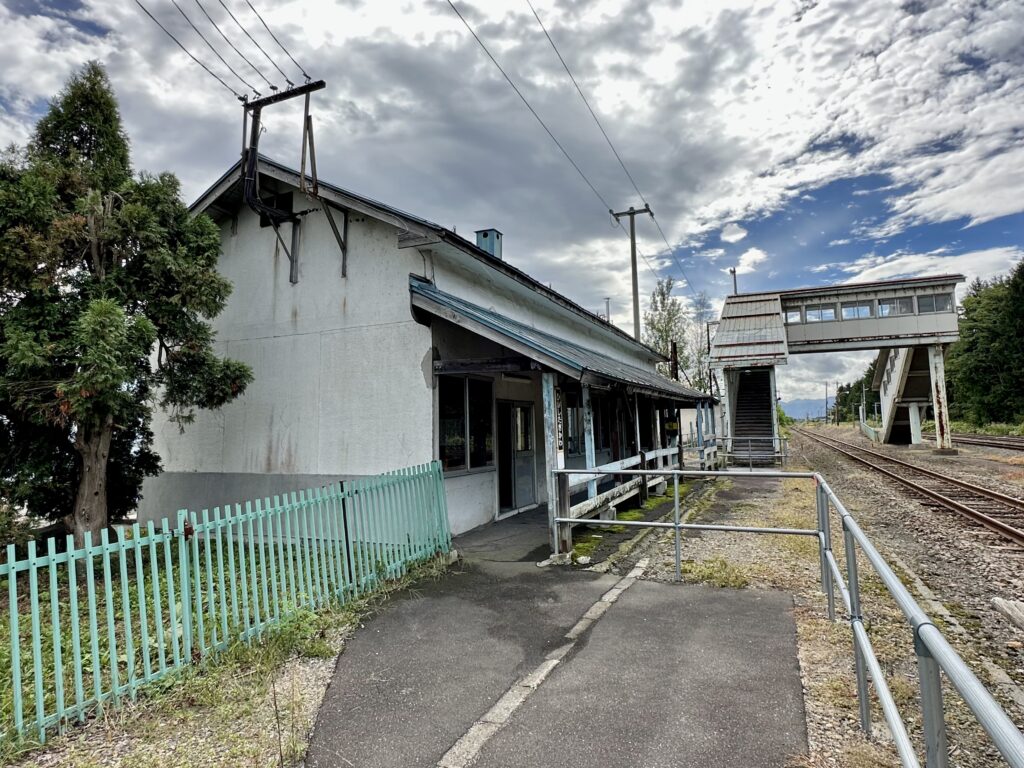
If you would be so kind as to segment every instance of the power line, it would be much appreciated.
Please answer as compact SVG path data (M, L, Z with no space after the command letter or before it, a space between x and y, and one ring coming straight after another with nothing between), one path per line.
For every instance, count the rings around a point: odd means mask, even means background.
M278 90L277 86L273 85L267 78L232 42L213 19L199 0L194 0L204 15L224 40L249 67L259 75L271 90Z
M140 8L164 33L168 35L183 52L237 98L239 100L244 102L245 98L236 91L187 49L139 0L134 0Z
M235 71L226 61L216 49L195 25L178 3L177 0L171 0L172 3L187 22L202 40L235 77L258 96L260 95L258 91Z
M531 0L525 0L552 48L605 140L632 186L643 203L649 208L649 204L613 143L565 60L532 4ZM684 270L655 215L652 210L651 216L671 258L675 263L690 288L691 292L695 292L692 283Z
M272 38L293 63L300 71L308 82L311 78L280 41L274 34L256 9L249 0L245 0L247 4L265 28Z
M556 137L493 55L469 23L461 13L452 0L447 0L450 6L482 49L526 107L534 117L552 141L601 203L604 210L611 211L611 206ZM659 277L645 255L639 253L654 276ZM621 222L617 222L618 227L625 233L626 232Z
M294 87L294 84L277 64L259 43L238 20L230 9L223 0L217 0L220 4L239 28L260 51L271 65L278 71L285 80L289 87Z

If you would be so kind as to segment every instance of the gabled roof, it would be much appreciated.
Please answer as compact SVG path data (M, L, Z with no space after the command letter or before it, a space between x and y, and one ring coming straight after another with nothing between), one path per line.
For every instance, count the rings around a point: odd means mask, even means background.
M525 272L485 251L456 233L442 226L394 207L318 179L318 188L320 196L342 208L355 211L390 224L403 231L399 238L399 247L449 247L509 277L542 297L612 335L620 342L625 342L643 351L659 361L667 361L666 357L652 348L635 340L632 336L558 292L548 287ZM225 215L234 213L242 204L241 159L234 164L189 207L193 213L207 212L216 219L218 213ZM297 188L301 186L299 172L260 154L258 168L260 174ZM307 176L307 184L311 184L311 178Z
M655 372L638 367L537 329L438 289L431 283L416 277L410 277L410 289L414 305L441 318L461 325L476 333L514 350L560 373L585 383L614 383L624 385L629 391L670 398L690 403L712 399L709 395L684 386Z
M717 332L713 341L710 355L712 365L716 367L741 367L785 364L788 359L788 348L779 295L773 294L746 294L732 295L726 298Z

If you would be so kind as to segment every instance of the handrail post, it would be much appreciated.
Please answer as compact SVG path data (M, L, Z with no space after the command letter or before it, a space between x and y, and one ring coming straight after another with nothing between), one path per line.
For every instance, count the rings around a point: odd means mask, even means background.
M830 525L830 502L824 489L819 483L818 488L820 521L821 529L824 539L824 551L822 555L824 559L823 572L823 590L827 599L828 616L831 621L835 622L835 599L833 577L828 560L828 553L832 551L832 543Z
M859 588L859 580L853 534L847 527L844 520L843 527L850 606L850 624L854 650L859 709L861 725L866 737L871 738L870 698L868 689L866 665L863 652L857 640L855 625L862 622Z
M923 732L926 748L926 765L930 768L948 768L948 745L939 665L920 637L918 631L919 627L914 627L915 654L917 658L923 725Z
M639 494L639 500L642 505L648 501L648 489L646 476L640 475ZM638 467L640 470L644 470L648 469L647 462L647 457L645 451L641 450L639 452L640 463Z
M556 517L571 518L571 506L570 501L569 478L568 474L558 474L556 484L557 488ZM572 523L555 524L555 552L571 553L573 548L572 539Z

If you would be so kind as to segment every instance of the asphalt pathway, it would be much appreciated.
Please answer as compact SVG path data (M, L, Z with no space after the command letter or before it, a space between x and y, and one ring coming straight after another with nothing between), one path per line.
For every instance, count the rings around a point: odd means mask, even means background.
M356 633L341 656L318 716L306 762L309 767L414 768L445 764L490 768L524 766L783 766L792 756L806 752L806 732L790 597L781 593L725 590L655 583L534 564L544 550L545 530L529 517L492 525L456 540L455 546L468 558L443 579L423 585L395 600ZM506 702L514 707L497 718L489 714ZM453 754L472 741L468 757Z

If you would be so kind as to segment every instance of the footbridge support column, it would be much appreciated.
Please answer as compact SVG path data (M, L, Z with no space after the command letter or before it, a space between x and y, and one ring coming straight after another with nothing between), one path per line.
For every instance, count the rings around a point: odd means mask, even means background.
M911 437L911 445L920 445L923 441L921 423L921 407L915 403L909 403L908 408Z
M936 450L944 453L953 451L948 408L944 369L944 351L942 345L929 345L928 351L931 391L935 422L936 442Z

